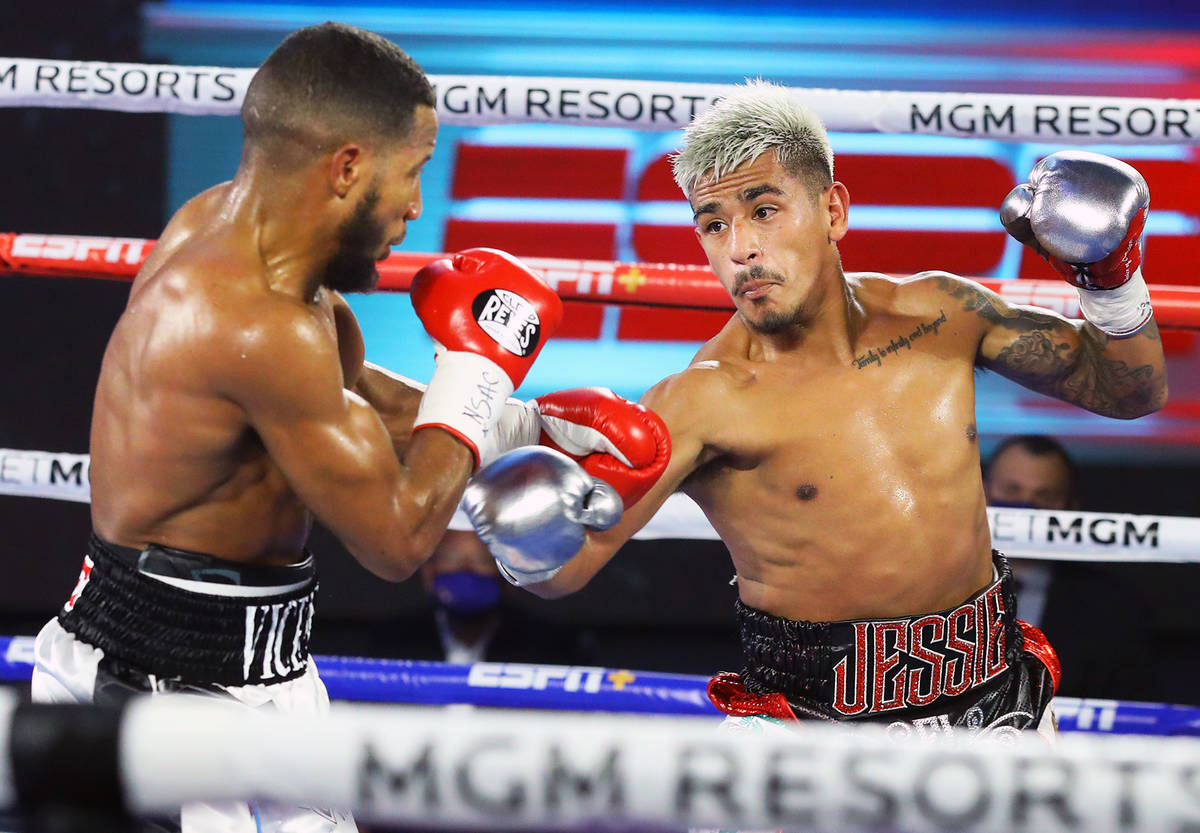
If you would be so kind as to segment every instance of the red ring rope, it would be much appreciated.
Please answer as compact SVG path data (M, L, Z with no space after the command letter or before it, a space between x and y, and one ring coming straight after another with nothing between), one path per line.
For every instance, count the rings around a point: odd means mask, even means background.
M564 300L716 310L733 309L731 299L708 268L694 266L567 259L523 258L532 267L540 271ZM132 280L155 241L145 239L12 233L0 233L0 274L27 273L53 276ZM1051 309L1069 317L1080 317L1076 291L1064 282L1053 280L1005 280L985 278L977 281L1000 294L1006 301ZM1200 288L1151 284L1150 289L1157 322L1164 329L1200 330ZM397 252L379 264L381 290L407 291L415 271L442 254Z

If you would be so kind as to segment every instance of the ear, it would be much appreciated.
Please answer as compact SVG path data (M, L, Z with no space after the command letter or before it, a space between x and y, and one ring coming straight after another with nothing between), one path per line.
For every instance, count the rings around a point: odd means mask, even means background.
M367 163L365 150L360 146L355 144L345 144L336 149L329 158L328 177L331 189L338 198L345 198L360 179L365 176L365 168Z
M838 242L846 235L848 228L849 195L847 189L843 183L835 181L824 194L822 200L827 209L830 223L829 238L830 242Z

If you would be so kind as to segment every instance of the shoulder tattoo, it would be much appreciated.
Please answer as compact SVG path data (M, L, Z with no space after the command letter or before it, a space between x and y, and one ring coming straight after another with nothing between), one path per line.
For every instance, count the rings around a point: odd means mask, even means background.
M1009 331L1010 340L985 366L1030 389L1072 402L1095 412L1115 416L1142 412L1155 395L1151 382L1155 371L1151 365L1131 366L1124 361L1107 358L1104 354L1110 337L1093 328L1079 330L1055 316L1020 308L1001 309L985 291L968 283L937 277L940 288L961 303L964 311L973 312L986 322ZM1157 327L1152 320L1143 332L1148 338L1159 339Z

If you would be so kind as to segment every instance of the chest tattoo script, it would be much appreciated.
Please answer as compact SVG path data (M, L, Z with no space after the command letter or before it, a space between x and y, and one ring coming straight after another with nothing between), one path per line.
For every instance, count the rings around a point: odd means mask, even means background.
M941 309L939 317L928 322L921 323L910 332L901 334L895 337L886 345L871 348L865 353L854 358L853 362L856 368L861 370L872 365L881 366L885 358L893 356L903 349L912 350L912 343L928 334L936 335L941 325L945 323L947 319L945 311Z

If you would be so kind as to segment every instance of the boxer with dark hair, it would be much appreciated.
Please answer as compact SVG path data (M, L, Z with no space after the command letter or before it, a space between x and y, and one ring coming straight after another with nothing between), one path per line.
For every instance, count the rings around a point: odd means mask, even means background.
M192 198L173 216L138 275L105 351L94 402L91 439L92 535L77 586L61 612L38 635L32 689L37 700L117 702L137 692L204 691L260 706L316 715L328 708L327 694L308 651L317 574L306 543L314 518L320 520L367 569L390 581L413 575L443 535L469 477L481 461L547 433L582 457L598 447L616 449L594 422L601 410L607 425L654 422L644 408L603 393L569 392L570 414L550 395L535 404L509 400L561 318L561 301L545 282L511 255L488 249L470 250L425 266L414 279L411 296L418 317L437 343L437 368L427 389L364 362L363 334L340 290L371 290L379 279L376 267L421 213L421 173L434 151L437 129L432 88L419 67L397 46L374 34L331 22L294 32L270 55L249 86L243 110L246 140L235 177ZM239 804L186 806L181 823L185 831L325 830L353 828L348 816L305 808ZM605 464L657 477L652 450L636 449Z
M486 470L472 484L485 538L501 561L519 564L511 573L542 597L562 596L583 586L674 490L694 497L728 547L736 569L745 664L740 674L720 674L709 687L714 703L731 715L884 721L906 732L962 724L986 734L1046 726L1057 673L1053 652L1039 633L1017 622L1008 564L991 548L975 421L975 377L980 367L1102 415L1128 420L1160 409L1168 397L1163 352L1140 270L1140 239L1150 195L1134 168L1098 154L1068 152L1051 155L1003 203L1001 221L1012 234L1047 257L1080 294L1084 321L1013 304L970 280L934 270L901 279L877 273L843 273L837 245L849 232L849 190L834 178L833 153L821 123L783 87L752 81L724 98L688 126L673 170L694 214L695 234L737 311L686 369L654 386L641 401L664 417L674 449L665 474L610 533L589 532L580 552L531 569L514 539L525 522L502 486L488 491Z

